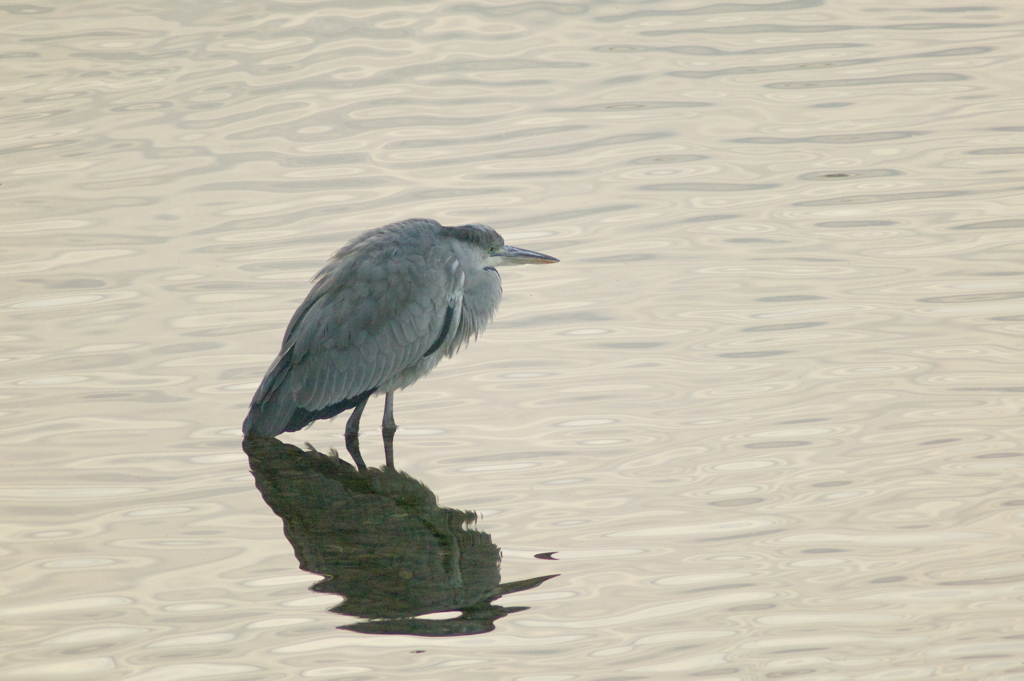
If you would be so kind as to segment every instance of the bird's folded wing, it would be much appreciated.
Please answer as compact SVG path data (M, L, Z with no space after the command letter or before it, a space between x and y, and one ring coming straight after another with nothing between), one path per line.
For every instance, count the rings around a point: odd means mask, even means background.
M461 312L461 286L465 279L456 260L440 260L440 254L428 252L384 261L360 262L353 259L319 280L290 323L282 349L282 358L289 353L286 370L278 383L279 396L307 410L318 410L377 388L420 360L437 340L444 327L447 309L456 301Z

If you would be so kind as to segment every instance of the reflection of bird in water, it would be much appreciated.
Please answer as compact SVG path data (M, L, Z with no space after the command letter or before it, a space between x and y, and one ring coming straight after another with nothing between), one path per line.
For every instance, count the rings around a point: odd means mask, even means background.
M478 223L448 228L428 219L412 219L365 232L342 248L316 276L313 288L293 315L285 333L281 349L254 396L242 429L246 437L273 437L283 432L299 430L316 420L333 417L349 409L354 410L346 426L346 446L360 468L365 468L358 447L359 420L370 395L385 393L383 429L387 465L393 465L393 392L409 386L432 369L443 356L450 356L483 330L499 304L502 288L496 265L558 262L554 257L506 245L497 231Z
M250 439L243 443L257 486L266 502L284 522L284 530L302 569L327 577L312 587L314 591L340 594L346 599L331 611L368 619L342 628L369 633L401 633L431 636L467 635L492 631L495 620L526 608L494 606L493 601L503 595L532 588L556 575L500 584L500 551L488 534L466 527L477 518L474 513L439 507L435 495L421 482L392 468L358 470L336 457L286 444L274 439ZM422 614L461 610L460 618L439 620L417 619Z

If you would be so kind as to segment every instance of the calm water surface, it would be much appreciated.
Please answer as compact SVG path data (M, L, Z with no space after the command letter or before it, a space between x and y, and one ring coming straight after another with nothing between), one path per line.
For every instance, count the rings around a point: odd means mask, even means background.
M0 6L1 339L2 678L51 680L496 679L543 681L701 678L841 680L1024 678L1022 436L1024 329L1024 98L1021 94L1024 15L1018 2L788 0L604 2L76 2ZM309 278L335 249L363 229L412 216L492 224L512 243L561 257L558 266L505 270L505 303L486 335L397 399L397 459L406 476L354 477L342 461L289 449L243 453L239 423ZM325 452L342 444L342 419L284 438ZM383 450L369 425L363 454L379 466ZM381 401L373 400L364 423L377 422Z

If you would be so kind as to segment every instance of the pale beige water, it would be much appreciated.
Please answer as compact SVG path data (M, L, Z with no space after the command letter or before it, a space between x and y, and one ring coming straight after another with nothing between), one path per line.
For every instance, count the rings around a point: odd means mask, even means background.
M645 3L62 3L0 7L2 334L2 676L6 679L517 679L983 679L1024 677L1021 420L1024 346L1022 12L1017 2L673 2ZM482 339L397 398L399 465L451 507L477 510L480 529L503 549L502 582L562 574L497 604L529 607L496 620L494 632L462 637L375 636L336 629L357 619L329 612L341 597L307 590L322 578L302 570L249 472L238 431L247 403L312 275L333 250L362 229L409 216L491 223L512 243L561 257L558 266L506 270L503 309ZM341 420L287 438L340 447ZM365 417L367 459L380 463L376 401Z

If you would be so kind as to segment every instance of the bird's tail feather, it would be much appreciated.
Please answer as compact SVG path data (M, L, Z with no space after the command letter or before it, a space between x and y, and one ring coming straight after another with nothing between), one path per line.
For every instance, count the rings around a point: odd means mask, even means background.
M317 409L309 409L297 404L291 391L286 389L286 379L291 368L292 348L290 347L277 358L254 395L249 411L243 423L243 433L245 437L255 437L272 438L284 432L297 431L317 420L333 417L366 401L377 390L375 388Z
M281 387L290 370L293 346L290 346L277 357L260 384L252 399L249 411L243 423L243 433L245 437L273 437L287 430L286 426L295 405L286 403L292 401L283 399Z

